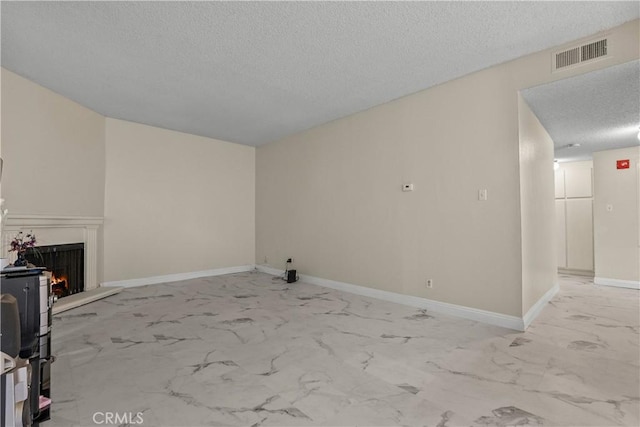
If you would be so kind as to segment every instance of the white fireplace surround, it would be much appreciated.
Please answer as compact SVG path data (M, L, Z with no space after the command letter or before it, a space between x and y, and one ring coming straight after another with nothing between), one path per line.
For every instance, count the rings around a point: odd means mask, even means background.
M84 260L85 288L86 292L99 287L97 263L98 257L98 231L104 222L104 217L55 216L42 215L9 214L5 219L2 229L2 253L8 255L11 263L17 258L14 252L8 253L10 242L20 230L25 233L33 232L37 240L37 246L77 243L84 243Z

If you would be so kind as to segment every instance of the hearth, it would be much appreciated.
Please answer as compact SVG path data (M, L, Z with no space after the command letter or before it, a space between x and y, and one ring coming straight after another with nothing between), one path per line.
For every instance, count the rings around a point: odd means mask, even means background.
M29 249L26 254L26 257L29 262L37 266L46 268L51 274L51 281L52 293L59 298L85 291L84 274L84 243L75 243L73 244L67 244L40 246Z

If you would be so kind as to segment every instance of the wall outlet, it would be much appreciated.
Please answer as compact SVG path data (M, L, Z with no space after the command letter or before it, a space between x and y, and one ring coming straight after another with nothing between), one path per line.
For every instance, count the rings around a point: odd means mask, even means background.
M433 279L428 279L427 278L426 283L427 288L433 288Z

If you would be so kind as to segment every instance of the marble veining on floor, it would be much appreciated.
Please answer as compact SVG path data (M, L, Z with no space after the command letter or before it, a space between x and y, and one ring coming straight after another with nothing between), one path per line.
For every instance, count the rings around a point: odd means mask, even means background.
M135 288L53 317L53 352L57 359L52 368L53 410L49 426L93 426L95 413L142 414L143 426L309 426L509 426L516 425L587 426L640 425L639 291L595 286L588 279L561 275L559 293L524 333L302 283L288 284L267 274L250 272Z

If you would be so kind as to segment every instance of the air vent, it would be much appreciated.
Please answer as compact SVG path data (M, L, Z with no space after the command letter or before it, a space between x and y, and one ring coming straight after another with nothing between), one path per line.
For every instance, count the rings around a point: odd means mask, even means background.
M586 45L581 46L581 62L583 62L601 57L607 55L607 39L603 39Z
M578 46L559 52L554 53L554 66L553 70L560 70L603 57L607 56L608 52L607 47L607 38Z
M577 47L572 49L564 51L560 53L556 54L556 69L564 68L565 67L576 64L580 62L580 48Z

